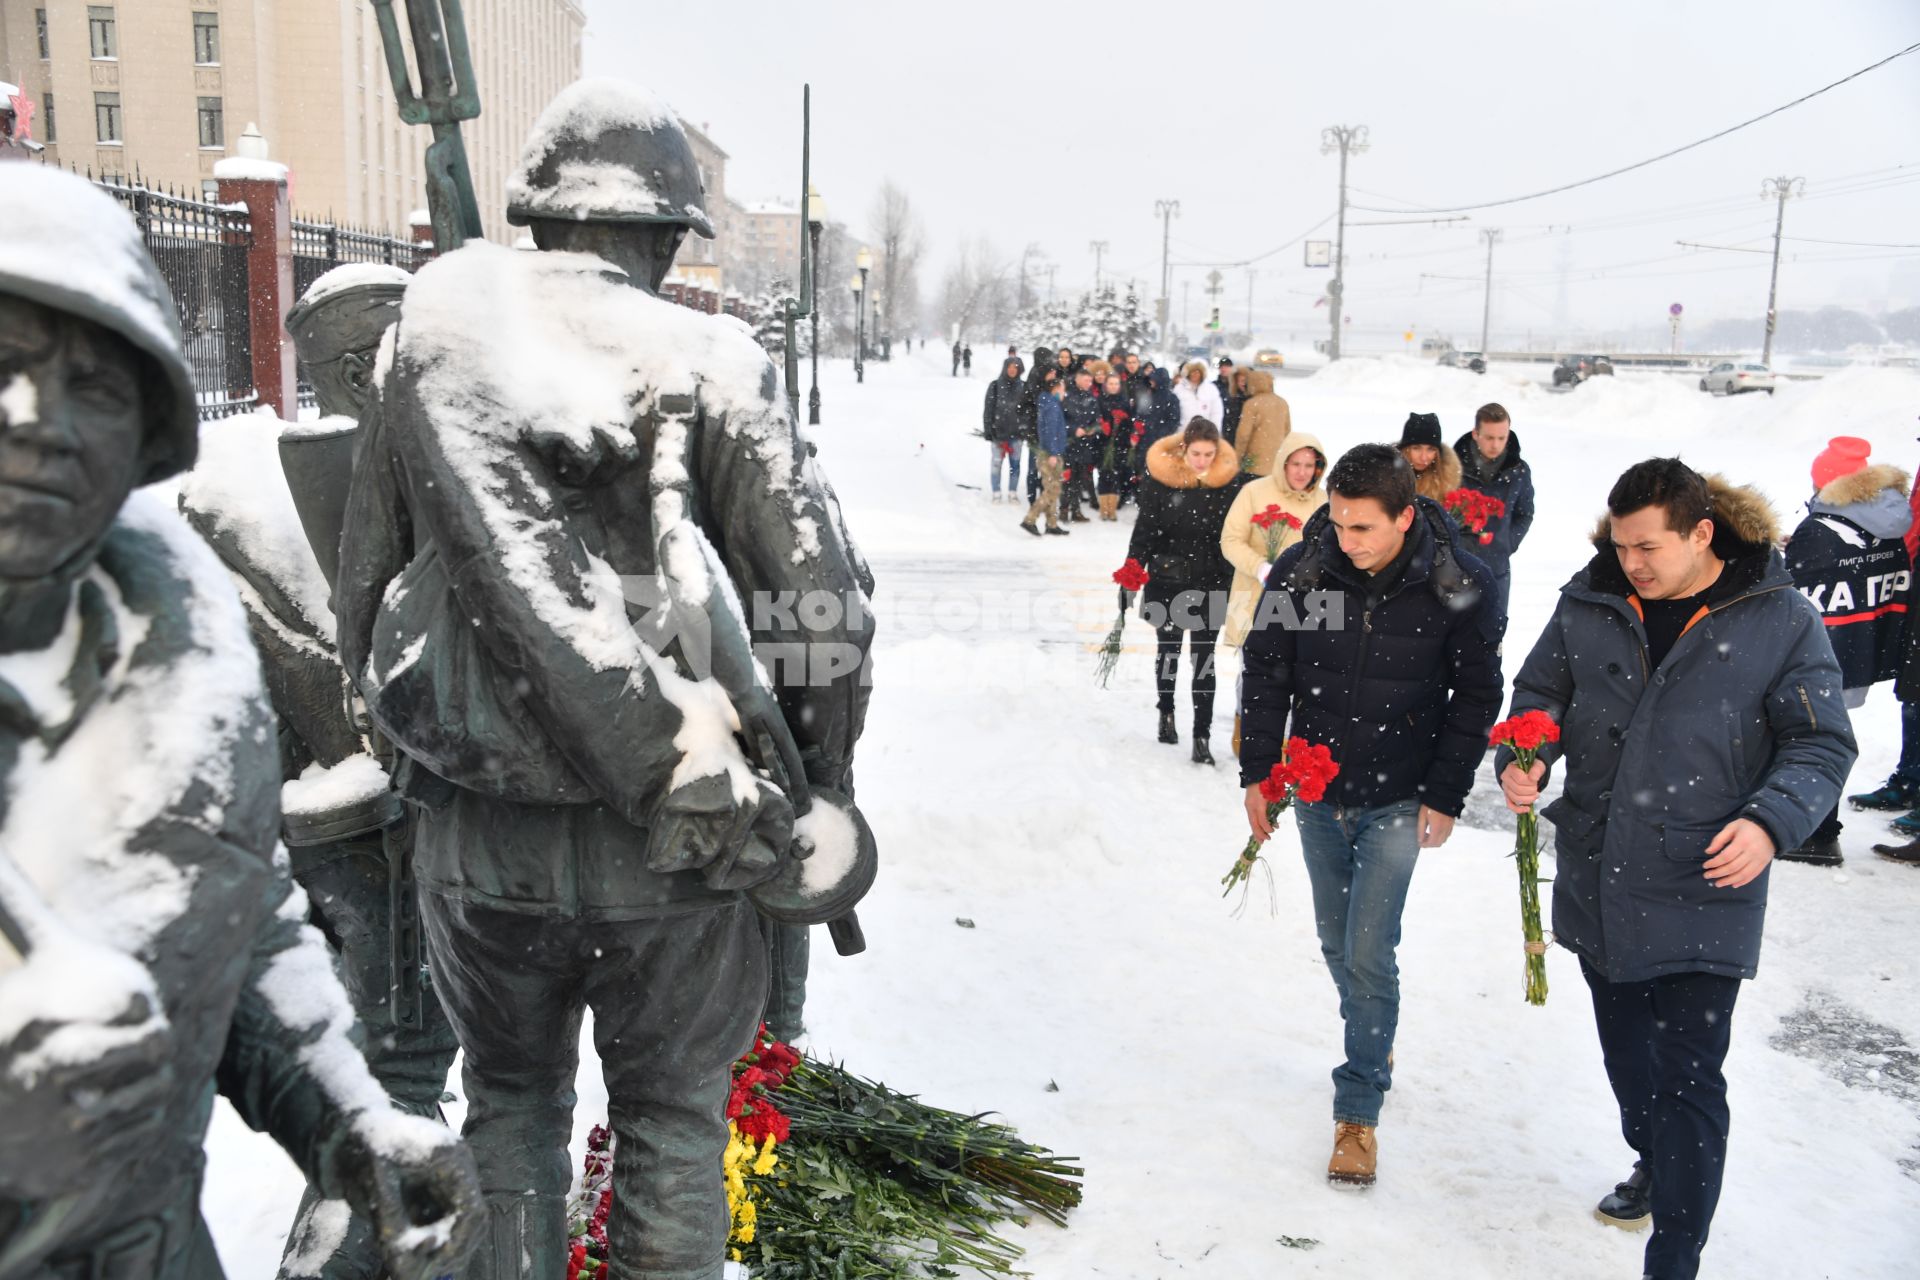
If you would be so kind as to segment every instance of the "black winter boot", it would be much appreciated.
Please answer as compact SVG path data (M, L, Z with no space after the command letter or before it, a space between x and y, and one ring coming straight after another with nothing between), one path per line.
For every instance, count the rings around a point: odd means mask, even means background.
M1177 730L1175 724L1174 713L1170 711L1162 711L1159 716L1158 741L1165 744L1177 744L1178 740Z
M1213 766L1215 762L1211 754L1207 737L1197 737L1193 739L1191 759L1193 763L1200 765Z
M1636 1161L1632 1172L1627 1180L1617 1185L1613 1192L1602 1199L1595 1209L1595 1217L1603 1223L1628 1230L1641 1230L1651 1223L1650 1194L1650 1175L1643 1161Z

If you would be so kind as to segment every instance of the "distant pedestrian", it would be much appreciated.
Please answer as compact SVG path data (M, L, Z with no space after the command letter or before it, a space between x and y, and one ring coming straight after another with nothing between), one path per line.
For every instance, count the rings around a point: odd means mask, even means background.
M1100 427L1100 461L1098 471L1098 501L1102 520L1113 522L1118 520L1118 508L1127 483L1131 455L1140 437L1140 428L1134 417L1134 398L1125 392L1125 377L1118 365L1109 369L1104 380L1104 393L1099 397Z
M1142 451L1141 470L1143 475L1145 453L1161 440L1177 434L1183 430L1182 408L1179 398L1173 390L1167 371L1143 365L1142 370L1146 387L1145 406L1140 415L1143 419Z
M1037 446L1037 400L1057 378L1054 354L1050 348L1035 347L1033 361L1022 395L1022 420L1027 446L1027 465L1026 494L1029 505L1037 498L1041 488L1039 472L1039 450Z
M1207 379L1204 361L1195 360L1186 365L1179 381L1174 388L1180 407L1181 424L1189 422L1195 417L1201 417L1217 426L1224 419L1224 406L1217 388Z
M1293 432L1290 409L1286 400L1274 392L1273 374L1263 369L1246 370L1247 398L1240 411L1236 447L1243 457L1244 464L1256 477L1269 474L1280 446Z
M1179 741L1175 718L1179 656L1184 642L1192 665L1192 762L1211 766L1210 737L1216 684L1214 651L1224 599L1233 579L1233 567L1220 552L1220 531L1237 494L1246 481L1232 448L1221 439L1216 423L1195 417L1180 434L1160 440L1147 452L1147 475L1139 491L1140 510L1127 553L1147 569L1149 576L1143 593L1141 616L1155 628L1158 651L1156 682L1160 743L1175 744Z
M1062 522L1085 523L1090 520L1082 511L1083 502L1090 505L1095 501L1093 474L1100 455L1098 438L1099 416L1098 399L1092 389L1092 375L1089 369L1082 367L1073 374L1071 386L1061 402L1068 433L1068 442L1064 461Z
M990 382L984 401L982 434L989 443L991 452L990 471L992 502L1001 502L1001 472L1006 471L1006 492L1009 499L1018 497L1021 474L1021 456L1024 433L1022 406L1024 364L1016 354L1008 357L1003 366L1003 375Z
M1236 368L1232 358L1222 355L1217 362L1217 372L1213 383L1224 407L1233 394L1233 376Z
M1224 399L1224 419L1222 425L1223 439L1230 444L1237 444L1240 421L1245 404L1250 394L1248 383L1248 371L1234 368L1229 374ZM1251 460L1243 457L1243 466Z
M1820 613L1840 671L1844 702L1850 711L1863 707L1871 685L1898 677L1903 661L1912 565L1904 540L1910 520L1908 475L1894 466L1870 464L1871 443L1858 437L1835 436L1811 464L1815 493L1805 517L1786 544L1785 563L1795 586ZM1837 803L1803 845L1777 851L1778 860L1837 866L1844 861L1839 841L1842 826Z
M1453 448L1462 468L1459 486L1501 501L1503 513L1489 518L1484 529L1470 546L1494 574L1493 601L1504 627L1508 612L1511 584L1511 560L1530 530L1534 517L1534 487L1530 467L1521 457L1520 441L1512 429L1508 412L1499 403L1488 403L1477 410L1474 429L1454 443Z
M957 340L952 347L952 368L950 376L958 377L962 357L962 346Z
M1068 439L1066 424L1060 401L1064 393L1064 384L1054 377L1036 398L1037 431L1036 450L1039 459L1040 493L1029 508L1020 526L1035 537L1041 534L1037 523L1043 516L1047 524L1045 534L1063 536L1069 532L1060 525L1059 510L1064 455Z
M1836 800L1858 752L1842 699L1841 674L1816 609L1796 590L1774 545L1778 531L1773 512L1759 493L1698 475L1677 458L1655 458L1633 465L1613 485L1593 559L1564 586L1551 619L1515 679L1510 714L1541 710L1561 726L1560 740L1544 744L1532 769L1523 772L1503 745L1494 762L1509 807L1519 812L1537 802L1548 771L1564 766L1562 794L1541 811L1555 831L1552 940L1576 954L1592 997L1601 1053L1635 1169L1596 1208L1601 1221L1631 1229L1653 1224L1641 1271L1660 1280L1693 1280L1723 1185L1730 1119L1724 1066L1741 982L1756 975L1774 854L1801 845Z
M972 354L970 344L962 348L961 362L963 371L969 377L971 373L971 364Z
M1461 480L1461 464L1459 456L1444 445L1439 417L1432 413L1410 413L1403 430L1398 449L1413 470L1418 495L1440 503L1446 494L1459 487Z

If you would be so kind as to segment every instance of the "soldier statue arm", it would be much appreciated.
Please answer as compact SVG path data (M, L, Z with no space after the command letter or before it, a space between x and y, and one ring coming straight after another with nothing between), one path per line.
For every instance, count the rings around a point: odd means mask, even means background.
M399 1111L371 1074L355 1041L355 1018L321 935L308 924L305 895L291 883L283 858L275 862L271 893L279 903L252 940L248 973L216 1075L220 1091L249 1125L272 1136L325 1198L346 1200L373 1224L392 1276L423 1277L445 1273L470 1250L483 1216L473 1158L445 1126Z
M783 407L769 398L750 409L708 413L698 437L693 470L701 523L743 601L756 649L766 654L783 714L803 757L809 782L848 791L854 746L863 728L869 695L867 659L874 629L858 553L829 503L826 485L808 443L801 439Z

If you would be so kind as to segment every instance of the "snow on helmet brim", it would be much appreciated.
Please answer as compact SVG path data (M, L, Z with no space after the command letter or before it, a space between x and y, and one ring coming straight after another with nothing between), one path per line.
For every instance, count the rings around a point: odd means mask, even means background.
M532 131L517 170L507 183L507 221L521 226L535 219L682 224L710 239L714 236L699 165L678 119L666 104L635 84L602 78L581 80L563 89L541 114Z
M0 191L0 292L10 294L95 323L121 336L149 359L163 378L165 393L148 401L139 484L145 485L191 468L197 452L198 408L177 325L175 303L131 215L88 180L46 165L8 165L8 176Z

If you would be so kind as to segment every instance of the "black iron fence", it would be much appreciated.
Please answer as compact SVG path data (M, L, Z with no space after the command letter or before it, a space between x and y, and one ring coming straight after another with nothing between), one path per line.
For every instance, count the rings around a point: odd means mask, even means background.
M316 279L335 267L349 263L386 264L412 273L432 257L431 247L371 231L296 218L291 221L295 299L301 298ZM298 376L298 400L304 408L315 404L313 390L303 364Z
M253 233L247 208L197 199L176 191L129 184L117 177L95 179L97 185L130 211L173 297L203 419L251 411L257 401L253 372L249 310L249 255Z

